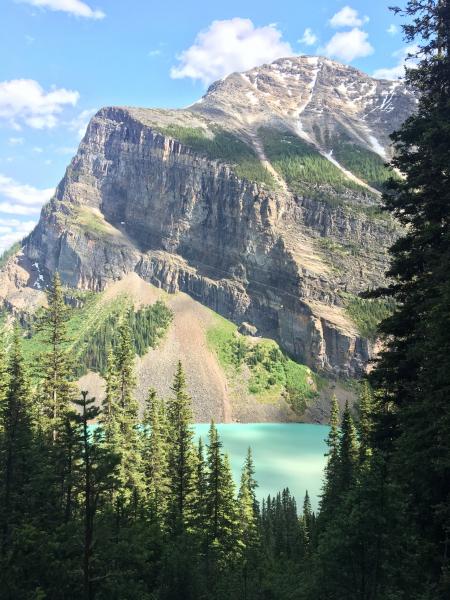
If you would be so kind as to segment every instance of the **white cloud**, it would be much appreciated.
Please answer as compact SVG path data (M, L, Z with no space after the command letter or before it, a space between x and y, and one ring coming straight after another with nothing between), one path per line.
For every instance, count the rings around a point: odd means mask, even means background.
M380 68L374 71L373 76L375 78L381 79L396 80L405 76L405 67L412 68L417 64L417 58L409 58L410 55L414 55L419 51L419 47L416 45L410 45L398 50L391 55L397 59L397 63L392 67L384 68Z
M42 153L43 153L43 148L36 146L34 147L33 147L32 151L39 154Z
M102 19L105 17L105 13L97 9L93 9L87 4L79 0L19 0L36 7L47 8L53 11L62 11L78 17L93 19Z
M387 29L386 32L391 35L396 35L398 32L398 28L395 24L391 24Z
M33 229L36 223L31 220L21 221L17 219L8 219L2 218L0 229L0 253L9 248L17 241L21 240L24 237Z
M148 52L148 56L150 57L154 57L158 56L162 54L162 51L159 49L153 49Z
M370 17L365 16L360 18L358 11L354 9L349 6L345 6L339 11L329 20L329 24L334 28L349 27L359 27L368 22Z
M57 115L61 113L66 105L75 106L79 98L79 92L61 88L53 88L46 93L37 81L29 79L17 79L13 80L0 82L0 119L6 120L15 130L21 129L21 124L25 124L35 129L52 128L58 123Z
M28 216L37 215L40 213L41 207L35 206L26 206L19 204L8 202L0 202L0 214L3 213L19 216Z
M10 137L8 140L9 145L22 145L24 142L24 138L20 137Z
M273 61L278 58L292 55L293 51L289 43L282 41L282 34L274 24L257 28L250 19L234 18L229 20L213 21L208 28L197 34L194 44L184 51L178 56L179 64L171 69L170 74L173 79L190 78L194 80L201 80L204 84L208 84L229 74L236 71L244 71L259 65Z
M36 208L39 210L41 206L51 198L54 192L54 188L39 189L27 184L22 184L17 182L13 179L2 174L0 174L0 197L19 205Z
M304 44L308 46L311 46L317 43L318 39L317 35L313 32L311 28L306 28L303 34L302 38L298 39L299 43Z
M368 33L356 27L348 31L335 33L323 49L319 51L327 56L336 58L346 62L350 62L357 58L361 58L371 55L375 50L368 40Z
M91 118L97 111L97 109L85 109L70 121L68 124L70 130L75 132L78 138L81 139L85 135L87 127Z

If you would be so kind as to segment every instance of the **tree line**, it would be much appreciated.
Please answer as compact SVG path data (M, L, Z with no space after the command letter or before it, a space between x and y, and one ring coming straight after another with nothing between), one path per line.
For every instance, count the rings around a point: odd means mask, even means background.
M257 482L250 448L244 462L240 482L236 487L215 423L211 422L207 442L195 442L191 404L181 363L177 366L170 399L163 400L150 388L144 410L140 411L134 394L135 382L134 366L135 354L129 318L123 318L109 353L105 379L105 397L100 406L86 391L77 394L66 329L70 308L66 305L58 273L48 292L48 304L38 324L47 348L39 359L40 383L33 386L21 353L21 331L17 326L0 347L0 597L9 599L48 598L78 598L95 599L256 598L265 589L269 597L282 597L274 583L288 564L293 573L298 571L297 558L308 553L311 513L309 498L305 505L305 518L298 517L296 504L288 489L260 505L256 496Z

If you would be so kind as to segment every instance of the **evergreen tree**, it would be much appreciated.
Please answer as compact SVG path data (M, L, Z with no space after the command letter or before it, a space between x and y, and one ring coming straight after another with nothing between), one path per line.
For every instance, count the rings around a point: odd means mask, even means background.
M373 409L373 398L369 383L364 381L359 399L358 412L358 435L360 455L360 462L362 463L371 456L372 450Z
M57 271L53 278L52 284L47 293L48 306L44 308L44 312L38 323L38 330L43 333L43 339L49 348L43 355L41 359L43 381L41 391L41 398L44 421L44 428L50 431L53 441L56 442L58 436L65 427L66 414L70 407L70 403L74 396L74 389L71 383L71 362L68 347L69 340L66 326L69 309L65 305L61 281Z
M167 413L169 438L168 457L169 488L168 495L168 522L169 528L174 534L181 533L188 527L190 520L190 507L194 482L195 454L195 448L193 442L194 435L192 425L191 399L187 392L185 377L181 363L179 361L172 388L173 396L169 401Z
M168 439L167 424L164 403L157 395L154 389L149 389L143 421L144 434L143 455L147 500L151 516L157 520L161 525L166 514L167 507L166 503L168 488L168 469L167 465Z
M95 581L102 578L100 573L94 573L95 559L95 549L99 542L96 533L96 520L100 503L104 498L105 494L110 491L113 485L112 475L116 460L116 457L104 453L101 446L89 429L89 423L95 420L98 416L100 411L94 404L96 398L88 398L88 391L82 391L80 400L74 400L81 412L74 417L78 424L78 435L79 479L80 505L83 515L83 557L82 561L83 581L83 599L92 600L95 596Z
M222 453L222 444L216 426L212 420L208 436L207 457L208 470L207 475L207 494L206 501L208 521L208 543L210 555L217 566L222 567L226 558L231 562L241 549L238 545L238 514L233 481L228 457Z
M194 490L192 504L192 524L195 532L200 542L201 551L204 553L207 534L208 521L207 504L207 480L206 463L204 455L204 447L202 438L199 438L198 442L195 469L195 473Z
M378 292L396 299L397 307L393 315L382 324L386 347L371 377L371 381L377 392L376 425L374 435L376 446L387 460L391 479L403 504L402 511L410 517L409 546L415 542L416 563L421 565L416 581L405 592L409 598L447 598L450 593L450 555L449 551L450 511L450 447L448 435L450 420L448 393L450 386L450 363L449 312L450 286L448 274L450 262L450 192L449 180L450 146L450 0L409 0L403 9L395 9L408 20L404 28L406 42L419 45L417 68L408 69L406 81L419 92L418 109L392 137L396 151L392 164L404 177L392 182L384 198L387 209L405 226L404 235L392 246L391 285ZM397 561L399 572L414 572L413 564Z
M336 396L333 395L331 401L330 424L330 430L326 441L328 449L327 458L327 463L325 467L323 490L320 502L320 514L319 519L323 526L339 503L339 476L338 472L339 468L339 407Z
M355 481L356 473L358 462L358 447L356 430L350 410L347 401L343 414L339 446L339 465L338 469L339 483L339 491L341 495L347 492Z
M11 536L14 525L20 522L27 510L29 487L33 463L32 432L32 413L30 401L30 391L22 356L19 329L15 326L12 345L8 368L8 383L5 393L5 397L1 406L0 419L2 433L0 439L0 496L1 550L3 556L6 552L11 542Z
M113 494L115 509L116 524L119 529L128 519L135 519L140 508L145 495L144 468L142 461L142 437L139 431L139 409L137 401L134 396L135 380L134 368L135 356L128 322L125 318L119 327L116 343L109 355L106 391L106 396L100 421L102 425L103 441L105 451L117 457L117 464L115 470L115 484Z

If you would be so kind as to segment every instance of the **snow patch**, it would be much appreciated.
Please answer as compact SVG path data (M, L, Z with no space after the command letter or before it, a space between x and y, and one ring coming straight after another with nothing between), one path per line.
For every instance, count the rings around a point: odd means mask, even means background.
M379 154L382 158L386 159L387 157L386 152L384 148L377 139L376 137L370 134L369 136L368 134L368 139L371 146L375 153Z

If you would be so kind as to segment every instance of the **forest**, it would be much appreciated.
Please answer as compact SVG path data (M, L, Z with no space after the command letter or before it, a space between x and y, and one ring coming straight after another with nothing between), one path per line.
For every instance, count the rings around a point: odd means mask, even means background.
M366 298L391 298L393 311L380 325L382 350L371 368L356 407L339 412L336 400L332 398L326 467L318 513L314 514L307 494L299 508L288 489L259 503L251 449L244 458L241 479L235 483L214 422L205 445L194 442L191 407L182 365L178 364L170 398L165 402L150 389L142 415L133 393L135 348L129 318L122 319L110 348L105 372L106 396L100 407L87 391L77 393L66 328L68 310L57 273L48 292L48 305L37 324L48 344L36 363L40 370L39 383L31 383L30 366L24 362L20 329L16 326L0 347L0 597L5 599L168 600L186 599L299 600L447 600L450 596L450 184L450 0L409 0L403 10L405 40L418 43L418 66L407 71L407 81L421 93L417 110L392 137L395 153L391 166L403 176L390 179L384 194L384 208L398 220L406 233L392 245L388 286L367 292Z

